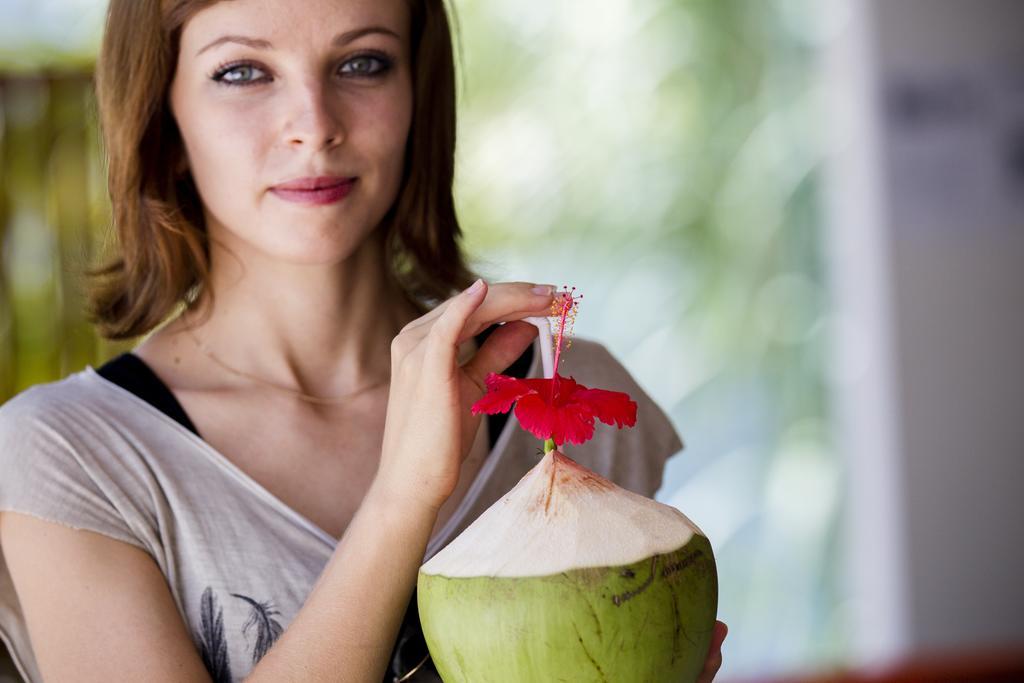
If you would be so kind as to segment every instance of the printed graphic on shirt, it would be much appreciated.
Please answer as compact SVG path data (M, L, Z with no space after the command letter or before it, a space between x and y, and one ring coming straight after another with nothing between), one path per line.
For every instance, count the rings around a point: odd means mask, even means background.
M252 662L254 666L267 652L284 630L280 623L272 617L280 615L279 611L272 606L272 601L267 601L262 603L244 595L233 593L231 595L244 601L249 605L251 609L249 618L243 627L243 633L246 637L247 644L249 631L254 628L256 629L256 638L255 643L252 647Z
M201 596L200 607L200 620L201 632L196 638L204 664L214 683L229 683L233 681L227 640L225 634L223 615L223 608L219 604L212 588L208 585ZM255 665L269 650L283 632L284 628L274 617L281 615L271 601L260 602L248 596L232 592L231 596L245 602L249 608L249 616L242 628L241 634L252 653L252 664ZM250 631L255 631L255 639L252 643Z
M232 681L227 642L224 635L223 614L211 587L207 586L201 597L200 614L201 632L198 639L200 643L200 653L206 667L212 678L214 683L231 683Z

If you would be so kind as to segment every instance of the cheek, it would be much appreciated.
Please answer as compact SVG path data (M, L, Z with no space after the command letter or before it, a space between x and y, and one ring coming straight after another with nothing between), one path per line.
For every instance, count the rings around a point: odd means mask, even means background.
M230 205L239 198L239 190L250 186L246 181L257 169L256 163L260 146L257 133L262 127L258 112L249 109L244 112L235 110L231 107L210 107L196 109L188 113L178 122L189 158L190 169L201 197L211 209Z
M247 132L253 129L254 122L250 117L234 111L229 107L205 107L194 110L183 124L187 127L181 131L189 148L190 154L197 164L215 164L229 161L240 149L244 149Z
M368 130L372 131L372 142L380 158L385 161L388 177L396 182L402 171L407 141L410 130L412 113L411 103L405 97L399 97L388 102L386 106L377 107L370 117L375 124Z

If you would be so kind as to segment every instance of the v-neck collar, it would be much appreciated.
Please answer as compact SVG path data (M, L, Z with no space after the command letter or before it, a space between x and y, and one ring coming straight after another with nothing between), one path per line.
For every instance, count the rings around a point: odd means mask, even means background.
M311 520L287 504L246 473L207 441L142 398L99 374L90 364L82 371L90 379L125 397L194 446L210 460L227 472L269 505L304 528L333 549L340 541ZM444 543L477 499L486 481L490 478L506 448L517 423L510 414L486 460L459 505L436 536L429 540L425 560L434 554ZM534 340L533 359L525 376L533 378L539 369L540 350L537 346L540 340Z

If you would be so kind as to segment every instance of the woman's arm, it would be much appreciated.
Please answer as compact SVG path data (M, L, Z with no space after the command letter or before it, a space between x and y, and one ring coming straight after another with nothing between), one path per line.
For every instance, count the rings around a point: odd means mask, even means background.
M153 558L140 548L89 530L79 530L22 513L0 511L0 543L26 622L35 659L43 680L47 683L132 680L159 683L209 683L210 678L176 606L166 580Z
M12 511L0 513L0 541L25 617L38 667L45 681L76 681L144 680L156 683L208 683L210 678L176 606L165 579L152 557L141 549L94 532L75 529ZM436 518L436 511L389 498L378 488L370 489L312 592L292 623L245 679L253 681L381 681Z
M355 515L326 567L297 616L245 680L250 681L380 681L387 666L438 511L415 503L393 498L375 482Z
M8 511L0 514L0 541L26 621L38 667L45 682L143 680L155 683L208 683L210 678L157 564L145 551L107 536ZM379 489L370 489L308 599L291 624L245 679L253 681L364 681L378 683L384 675L437 512L389 498Z

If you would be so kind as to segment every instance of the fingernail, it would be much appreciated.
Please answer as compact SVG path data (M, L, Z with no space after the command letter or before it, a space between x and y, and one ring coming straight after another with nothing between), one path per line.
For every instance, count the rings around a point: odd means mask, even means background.
M472 285L465 290L465 292L470 294L475 293L481 290L483 286L483 278L478 278Z
M553 290L553 285L539 285L532 288L532 293L539 295L546 296L550 295Z

